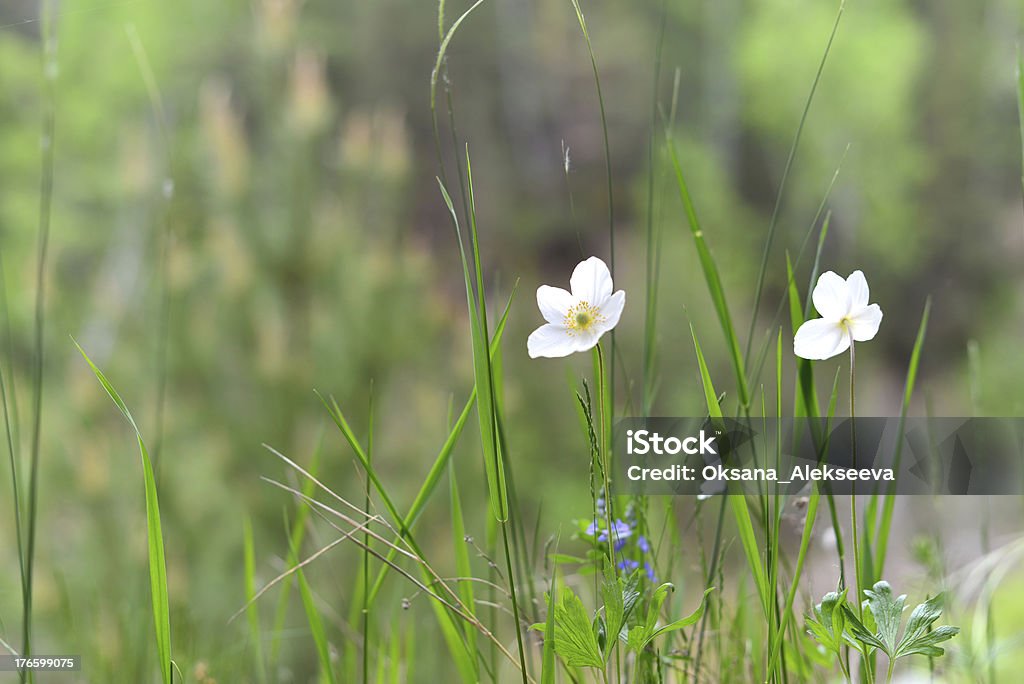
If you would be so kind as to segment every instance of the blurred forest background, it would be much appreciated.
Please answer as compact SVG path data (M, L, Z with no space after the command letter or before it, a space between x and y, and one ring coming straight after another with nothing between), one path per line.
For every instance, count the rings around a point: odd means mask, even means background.
M66 0L59 4L55 192L47 286L37 636L39 652L80 652L113 681L141 681L152 626L139 609L149 603L139 465L132 438L71 342L72 335L119 388L157 454L177 648L204 661L225 681L246 645L245 626L226 619L243 605L242 526L247 513L256 526L258 576L265 582L279 572L289 497L259 480L283 471L263 442L304 463L322 439L324 480L356 497L363 482L313 390L333 394L364 436L371 382L377 408L376 452L381 474L399 496L412 497L445 436L451 406L461 407L472 385L472 362L458 254L440 195L429 107L429 81L438 47L437 4L423 0ZM859 355L859 413L889 416L897 412L910 350L926 297L934 304L913 411L946 415L1016 415L1024 411L1021 155L1016 98L1017 43L1024 11L1021 0L952 1L857 0L848 4L814 101L784 198L754 348L766 340L785 284L785 253L795 256L838 167L822 270L864 270L885 316L879 336ZM735 317L747 324L767 226L793 135L838 7L820 0L595 0L583 2L606 100L615 198L615 284L628 292L617 339L619 409L636 410L642 362L643 291L649 171L653 164L653 219L663 230L656 415L700 414L703 401L687 323L694 322L723 381L731 373L692 244L659 144L666 120L651 105L669 110L675 72L679 77L675 136ZM564 286L582 252L608 259L607 198L600 118L586 46L569 0L488 0L466 22L449 49L448 65L459 138L472 152L483 254L496 309L520 280L504 342L509 435L520 498L544 536L587 511L587 445L578 429L572 387L589 360L529 361L525 336L541 322L532 294L541 282ZM22 419L19 443L27 452L43 94L39 9L34 0L0 3L0 243L10 336L1 344ZM324 601L345 616L354 550L334 553L315 572ZM20 606L15 555L0 551L0 636L17 634ZM475 435L465 435L457 453L468 510L481 510L486 497ZM295 615L291 665L299 682L315 666L300 612ZM451 543L440 508L422 522L439 559ZM7 485L0 487L0 548L12 547ZM655 85L655 53L664 30L661 78ZM804 292L814 241L797 275ZM451 1L448 24L469 4ZM483 535L483 520L469 520L470 533Z

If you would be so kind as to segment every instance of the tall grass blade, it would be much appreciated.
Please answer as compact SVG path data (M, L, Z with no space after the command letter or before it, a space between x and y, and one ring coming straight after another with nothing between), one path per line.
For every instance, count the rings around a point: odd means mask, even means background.
M92 370L103 388L133 429L137 438L143 469L145 493L148 551L153 615L157 648L161 674L164 684L172 684L172 670L169 607L165 556L158 496L152 464L140 430L126 405L110 382L76 341L77 348Z
M260 684L265 684L267 680L267 674L263 655L261 630L258 605L250 600L255 596L255 557L253 533L251 518L247 515L244 519L243 536L244 564L244 576L246 600L250 602L246 609L247 619L250 630L250 641L252 645L257 677Z
M725 494L737 525L740 541L747 559L758 593L762 608L766 617L770 615L770 591L760 555L751 517L745 496L740 494L732 495ZM707 407L713 424L724 431L723 414L695 331L691 323L691 334L693 339Z
M650 104L651 115L647 154L646 255L645 284L645 298L642 415L650 415L656 392L656 335L658 290L660 277L662 232L660 222L655 220L655 171L656 167L655 140L658 106L658 94L661 77L662 58L667 22L666 18L667 0L662 0L661 17L658 41L656 45Z
M773 671L777 664L783 649L785 633L788 625L795 629L795 616L792 610L800 583L812 537L818 509L820 505L821 491L815 482L808 498L803 528L795 566L789 588L780 611L782 623L770 646L769 671ZM825 420L824 434L828 436L838 399L838 381L839 375L837 371ZM819 445L820 453L819 460L827 452L828 446L827 441ZM837 544L841 549L842 541L837 532ZM838 517L833 517L834 525L838 526ZM815 436L815 444L819 444L819 440ZM834 512L834 501L832 507Z
M337 684L328 638L311 590L302 568L295 571L303 604L312 636L314 640L320 665L321 677L331 684Z
M749 407L750 399L744 367L739 344L716 263L708 247L685 180L672 135L672 130L667 130L667 146L670 158L675 174L680 197L683 203L702 269L726 342L735 373L741 406Z
M6 442L9 460L12 495L13 519L15 530L15 542L18 561L20 586L23 602L28 593L26 566L26 553L22 515L21 486L19 482L19 461L17 445L17 417L14 409L13 364L8 363L9 377L0 361L0 405L2 405ZM1 257L0 259L0 310L3 314L3 323L7 354L11 354L10 324L8 316L5 276Z
M452 540L455 553L456 569L459 580L459 591L464 605L469 614L475 616L475 598L473 588L471 563L467 546L465 525L455 468L450 466L449 471L450 500L452 524ZM474 660L478 650L476 630L467 625L464 630L469 652L474 654Z
M455 447L476 401L476 389L475 385L464 407L449 433L441 449L403 520L406 529L412 529L430 498L447 467ZM489 352L493 357L498 354L503 334L517 288L514 287L493 335ZM382 585L387 572L387 567L381 569L370 593L370 603L372 604ZM390 562L394 557L395 551L390 549L387 557Z
M605 162L607 194L608 200L609 269L614 277L615 271L615 256L616 252L615 239L615 210L613 174L606 111L597 61L586 20L578 0L571 0L580 27L584 37L592 69L599 109ZM610 334L609 375L610 398L614 406L615 387L616 334L614 328Z
M907 372L897 431L897 435L902 435L915 384L923 346L926 336L931 304L930 297L925 304ZM872 579L876 581L882 577L887 553L887 549L895 501L895 497L890 494L885 496L880 519L877 524L877 535ZM892 467L898 470L901 460L903 440L898 439ZM873 515L876 508L878 496L873 496L868 511Z
M45 339L45 284L54 189L55 160L57 52L56 9L54 0L43 0L41 8L40 36L43 50L43 98L41 128L41 165L38 222L38 249L35 287L32 381L33 405L27 504L25 549L24 553L25 579L23 595L23 642L22 655L27 658L33 655L32 634L34 577L40 457L41 453ZM28 670L28 681L34 681L34 672Z
M608 201L609 239L609 268L613 275L615 271L615 245L613 180L607 120L598 66L586 21L578 0L571 0L579 24L585 40L594 78L600 113L605 160Z
M786 161L769 224L767 236L762 254L747 340L747 345L744 358L749 359L756 328L756 324L766 276L769 256L777 227L779 214L786 185L813 100L825 66L845 8L845 0L841 0L834 23L804 106L798 126Z
M370 571L370 554L371 542L369 531L365 531L363 542L364 549L361 579L362 587L362 676L364 684L368 684L369 678L370 644L371 640L370 615L369 577ZM372 463L374 442L375 408L373 386L371 383L369 409L367 445L366 450L367 460ZM368 477L365 483L364 504L364 510L371 511L371 487Z
M474 250L474 267L477 277L475 296L473 279L464 246L457 215L448 192L439 179L439 186L454 223L458 240L470 316L474 363L475 384L478 396L477 409L487 477L491 510L497 520L504 521L508 519L508 505L504 477L504 469L500 464L500 451L498 447L493 394L493 380L490 358L486 345L486 320L478 252L476 239L471 237L471 244ZM475 234L475 217L471 221L471 232Z

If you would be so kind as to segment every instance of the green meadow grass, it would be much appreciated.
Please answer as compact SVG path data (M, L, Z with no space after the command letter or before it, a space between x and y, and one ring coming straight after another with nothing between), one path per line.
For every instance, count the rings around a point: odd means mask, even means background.
M144 507L135 514L146 539L146 562L132 568L150 584L150 603L135 616L140 682L295 682L294 661L301 662L308 680L322 683L475 682L569 683L891 681L902 672L924 672L935 681L996 681L999 652L1015 637L1012 620L993 608L1019 545L995 550L963 584L979 587L973 599L957 599L955 578L923 576L906 587L889 587L892 549L898 543L896 497L882 492L842 499L816 487L797 498L769 488L756 495L729 493L698 502L617 494L611 479L613 417L651 412L668 373L658 363L665 304L673 295L661 289L664 235L673 230L691 240L707 298L716 326L704 326L680 305L674 313L689 331L701 408L712 425L731 417L754 424L795 416L834 418L855 413L857 395L854 356L833 374L789 354L789 339L812 314L811 289L826 265L831 195L842 159L794 256L773 249L790 174L846 7L841 4L794 132L763 243L749 321L738 320L722 274L728 247L702 215L688 180L688 161L678 141L678 77L668 99L661 89L665 18L653 56L643 264L643 294L628 301L643 313L642 377L635 383L611 334L593 349L590 364L572 366L570 387L552 379L551 386L579 416L576 471L591 495L578 520L554 521L524 506L516 466L531 456L509 424L504 352L523 343L506 335L521 283L502 284L481 256L490 237L478 211L493 188L474 175L470 142L460 138L448 64L450 48L471 28L478 0L449 24L444 0L438 5L438 48L429 82L429 103L437 160L437 201L446 210L465 295L465 348L471 356L472 385L450 403L444 435L429 464L407 463L416 471L414 496L392 484L394 455L379 447L396 413L379 407L372 385L366 388L365 424L351 419L365 413L317 390L326 425L312 454L290 454L268 443L277 470L268 469L261 487L288 500L277 538L261 538L255 512L245 511L235 578L236 614L224 616L223 630L236 630L243 645L222 656L219 675L192 666L204 651L177 636L187 621L174 610L161 496L176 483L174 453L150 452L128 404L80 346L81 356L134 433L142 467ZM43 151L31 404L28 420L18 411L10 358L0 355L0 392L10 472L21 615L0 621L0 647L26 655L38 653L34 578L38 575L40 436L44 426L44 290L55 162L52 144ZM616 192L600 66L601 38L586 24L585 3L569 0L593 73L608 196L607 260L616 276ZM932 312L930 299L921 312L898 400L901 427L910 411ZM160 262L161 298L155 440L161 443L167 363L167 263ZM137 36L131 41L158 119L165 117L155 80ZM45 139L54 140L57 97L50 83L42 122ZM451 536L440 543L422 534L423 519L441 517ZM785 274L785 291L772 308L765 283L773 269ZM342 573L329 565L333 549L354 548L356 561ZM816 597L807 590L811 568L829 575L829 593ZM632 546L642 537L651 549L618 545L612 530L628 519ZM826 561L814 546L823 529L830 531L835 545ZM358 483L358 498L344 492L338 472ZM454 459L459 447L479 457L471 467ZM782 459L783 443L765 445L765 458ZM27 455L19 450L22 421L31 433ZM334 469L338 449L344 449L346 471ZM350 601L341 607L328 599L336 590ZM814 441L823 456L830 445L817 433ZM42 22L44 45L51 46L49 22ZM430 617L416 622L407 617L419 609ZM661 201L667 186L680 203ZM628 552L643 560L625 570ZM730 373L714 375L720 357ZM103 365L115 376L116 357ZM475 487L487 496L466 496Z

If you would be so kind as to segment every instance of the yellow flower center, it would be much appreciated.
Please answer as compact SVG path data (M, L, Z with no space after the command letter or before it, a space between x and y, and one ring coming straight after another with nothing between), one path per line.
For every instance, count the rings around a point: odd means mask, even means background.
M568 310L566 315L565 326L570 335L589 331L595 324L606 319L597 308L585 301L581 301Z

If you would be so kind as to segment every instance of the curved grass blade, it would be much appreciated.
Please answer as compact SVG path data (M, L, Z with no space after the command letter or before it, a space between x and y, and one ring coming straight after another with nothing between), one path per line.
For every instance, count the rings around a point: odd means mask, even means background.
M140 430L127 407L115 389L78 343L74 341L75 345L92 370L106 392L133 429L137 438L143 469L146 511L149 566L154 624L161 675L164 684L172 684L172 667L170 637L170 627L166 564L158 499L152 463Z

